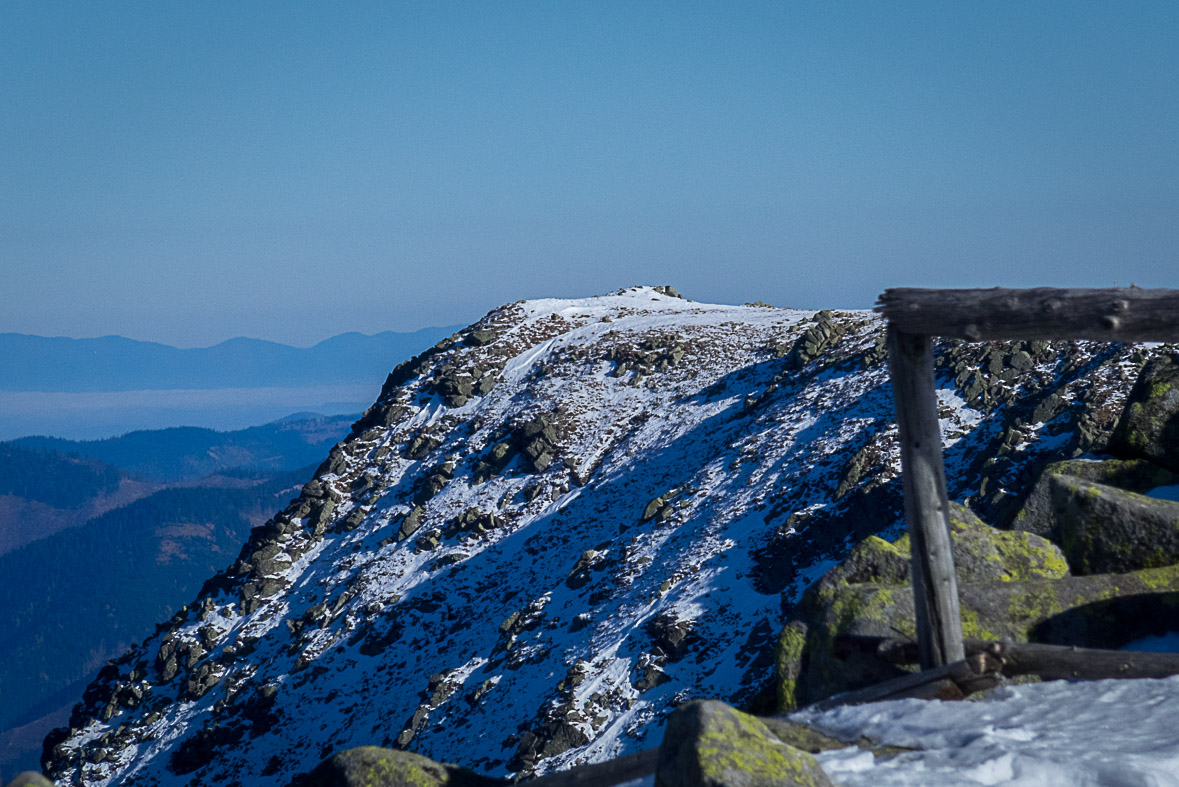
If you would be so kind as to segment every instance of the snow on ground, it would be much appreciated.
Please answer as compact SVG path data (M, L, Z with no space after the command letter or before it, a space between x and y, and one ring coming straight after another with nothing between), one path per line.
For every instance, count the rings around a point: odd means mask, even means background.
M838 708L824 712L802 711L793 716L843 740L856 740L860 735L882 744L918 749L889 758L876 758L869 752L853 747L819 754L821 765L836 783L850 787L990 785L1148 787L1179 785L1179 676L1166 679L1080 682L1057 681L1001 688L975 703L905 700Z

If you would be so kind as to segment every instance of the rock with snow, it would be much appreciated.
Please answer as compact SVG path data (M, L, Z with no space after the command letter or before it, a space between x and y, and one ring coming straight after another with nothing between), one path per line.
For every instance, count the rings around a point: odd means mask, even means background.
M1129 491L1064 475L1057 475L1052 482L1053 504L1056 527L1053 535L1063 547L1071 568L1078 574L1113 573L1168 566L1179 562L1179 502L1159 499Z

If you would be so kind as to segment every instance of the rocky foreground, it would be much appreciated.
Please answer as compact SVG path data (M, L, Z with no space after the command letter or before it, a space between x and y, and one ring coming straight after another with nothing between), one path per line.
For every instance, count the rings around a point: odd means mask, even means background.
M101 673L64 729L46 741L46 771L60 784L262 784L355 783L325 774L340 753L376 743L370 761L461 762L470 772L434 765L437 784L527 778L656 748L663 727L764 736L769 759L794 754L767 722L693 699L717 698L760 714L791 707L875 676L823 664L835 634L884 627L904 631L903 546L872 539L852 553L866 569L832 568L866 537L899 535L898 449L880 323L872 314L706 305L683 300L668 288L637 288L598 298L509 304L392 372L378 400L287 508L255 532L236 563L208 582L196 601ZM1168 348L1034 342L940 346L938 360L950 493L992 525L1020 527L1028 535L1002 534L972 519L961 527L985 582L1027 590L1031 583L1082 582L1114 565L1121 574L1161 570L1108 545L1075 551L1069 544L1103 544L1062 502L1089 511L1085 490L1112 478L1059 471L1049 477L1077 479L1075 494L1034 484L1051 461L1120 449L1156 466L1168 453L1134 446L1173 444L1165 414L1113 434L1133 381L1147 361L1170 357ZM1010 631L977 609L977 631L1032 638L1072 607L1032 610ZM692 746L673 756L658 755L691 772ZM1042 534L1059 538L1065 552L1051 552Z

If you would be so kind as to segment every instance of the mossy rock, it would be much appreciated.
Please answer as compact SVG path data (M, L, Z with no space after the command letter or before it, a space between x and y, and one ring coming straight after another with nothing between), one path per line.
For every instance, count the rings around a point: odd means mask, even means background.
M1054 479L1064 476L1114 487L1132 492L1143 493L1157 487L1179 483L1179 476L1155 463L1142 459L1107 459L1102 461L1068 460L1049 464L1039 477L1011 525L1013 529L1034 533L1051 538L1058 538L1053 501Z
M1050 482L1053 504L1054 536L1062 546L1073 572L1078 574L1119 573L1147 568L1158 568L1179 563L1179 502L1152 498L1133 492L1068 476L1055 476Z
M833 787L832 783L809 753L785 743L760 719L740 712L719 701L694 701L683 706L669 717L665 734L659 750L655 787L780 787L784 785L809 785L813 787Z
M1011 581L1038 578L1058 578L1068 573L1068 567L1060 550L1044 538L1025 532L1002 531L989 526L967 508L957 503L950 503L949 516L953 556L959 582ZM892 543L871 535L855 546L846 560L828 572L820 581L819 589L847 584L870 583L886 585L911 584L910 540L907 534Z
M415 753L372 746L363 746L337 753L316 767L302 783L302 787L487 787L504 784L504 782L481 776L453 765L441 764Z
M1120 455L1147 459L1179 473L1179 358L1173 355L1163 355L1154 358L1146 364L1132 389L1111 441L1111 451Z
M12 781L8 783L8 787L53 787L53 782L38 772L32 771L25 771L18 774Z
M1071 576L1060 549L1034 534L996 530L956 508L951 533L958 574L962 629L964 637L987 640L1005 639L1115 649L1140 636L1161 632L1179 606L1179 566L1085 576ZM841 692L856 689L902 675L906 671L869 653L853 649L843 652L835 647L840 636L916 639L913 592L909 581L907 538L892 544L873 536L856 546L847 560L831 570L805 593L796 616L783 630L776 647L775 662L779 710L788 711Z
M959 584L962 631L965 638L1071 645L1082 647L1116 649L1139 637L1165 633L1179 608L1179 565L1128 573L966 584ZM888 586L864 583L827 589L823 595L810 597L804 624L807 637L799 649L796 636L782 638L795 646L792 653L779 643L778 673L780 710L790 710L841 692L856 689L904 674L901 668L862 652L838 653L833 645L838 635L915 639L914 604L911 586Z

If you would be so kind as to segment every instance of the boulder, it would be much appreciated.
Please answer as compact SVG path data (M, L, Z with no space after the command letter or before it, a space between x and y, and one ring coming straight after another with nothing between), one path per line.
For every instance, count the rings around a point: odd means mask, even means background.
M1145 365L1127 399L1127 403L1115 429L1111 442L1111 451L1124 456L1148 459L1179 473L1179 359L1172 355L1159 355Z
M40 773L33 771L25 771L18 774L12 781L8 783L8 787L53 787L53 782L48 779Z
M1062 577L1068 573L1068 567L1061 550L1043 537L1027 532L1002 531L989 526L963 505L951 502L949 515L953 556L958 580L962 583ZM855 547L845 561L828 572L819 582L819 590L845 584L868 583L900 585L911 583L910 540L907 534L892 543L871 535Z
M810 754L782 741L758 718L740 712L719 701L694 701L683 706L669 717L664 737L659 749L655 787L782 787L786 785L807 785L827 787L833 784Z
M420 529L424 523L425 511L420 505L413 508L402 521L397 536L398 540L403 540L410 537Z
M815 315L815 324L804 332L795 342L787 356L785 366L789 370L798 370L836 344L845 333L845 329L833 320L833 312L824 309Z
M488 787L505 782L481 776L457 766L439 763L414 753L372 746L363 746L337 753L316 767L302 783L302 787Z
M1144 493L1156 487L1179 483L1179 477L1174 473L1151 462L1141 459L1107 459L1102 461L1068 460L1049 464L1039 477L1011 525L1013 529L1050 537L1057 532L1053 500L1054 479L1065 476L1139 493Z
M1116 649L1139 637L1163 633L1179 608L1179 569L1178 565L1081 576L1071 575L1060 548L1034 533L994 530L960 507L955 507L951 535L957 569L963 634L968 638ZM843 635L888 638L915 638L916 630L906 538L892 544L871 536L855 547L849 557L806 591L793 620L784 628L777 643L776 664L779 709L790 710L830 696L903 675L904 670L867 653L838 646Z
M1179 563L1179 502L1152 498L1129 491L1060 474L1051 480L1054 528L1053 537L1060 543L1074 573L1087 574L1125 572L1148 568L1158 568Z

